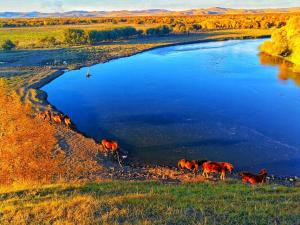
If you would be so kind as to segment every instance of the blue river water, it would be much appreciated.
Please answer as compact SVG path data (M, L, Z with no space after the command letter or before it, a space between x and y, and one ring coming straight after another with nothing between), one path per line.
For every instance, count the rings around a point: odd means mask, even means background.
M91 78L86 78L87 68L67 72L42 88L48 95L48 101L62 112L69 115L79 131L99 141L103 138L119 140L122 148L129 151L131 160L142 163L175 165L180 158L197 159L206 159L231 162L239 170L248 170L256 172L264 167L272 173L280 175L300 175L300 90L296 82L287 75L280 74L279 67L273 63L268 64L258 54L258 46L265 40L231 40L233 41L203 43L160 48L129 57L113 60L107 63L95 65L90 68ZM280 79L283 75L286 79Z

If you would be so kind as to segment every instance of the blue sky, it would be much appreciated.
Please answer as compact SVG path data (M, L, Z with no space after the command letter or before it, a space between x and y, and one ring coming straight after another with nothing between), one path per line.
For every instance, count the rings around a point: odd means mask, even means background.
M151 9L158 8L175 10L179 10L197 8L219 7L238 8L260 8L293 7L300 7L300 0L0 0L0 11L31 11L54 12L76 10L93 10L97 11L104 10L118 10L125 9L129 10L142 9Z

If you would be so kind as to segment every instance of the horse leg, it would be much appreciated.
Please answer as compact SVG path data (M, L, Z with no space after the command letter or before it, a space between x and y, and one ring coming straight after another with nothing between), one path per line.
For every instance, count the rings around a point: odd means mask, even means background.
M222 170L221 177L222 175L222 180L225 180L225 173L227 172L223 171Z

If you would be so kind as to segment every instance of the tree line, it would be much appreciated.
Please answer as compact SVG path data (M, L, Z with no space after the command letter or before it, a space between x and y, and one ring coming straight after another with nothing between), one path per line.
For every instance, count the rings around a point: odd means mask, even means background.
M65 43L72 45L77 44L96 44L105 41L112 41L117 40L128 39L133 37L145 35L150 36L161 36L169 34L172 30L168 26L162 25L164 26L159 26L155 28L149 28L144 31L142 30L137 30L136 28L128 26L129 27L111 29L109 30L92 30L86 31L82 29L69 29L65 30L64 35L64 39Z
M99 24L103 23L122 24L162 24L174 27L178 27L174 30L205 29L232 29L255 28L262 28L260 29L275 27L279 28L285 25L288 20L295 14L293 13L264 13L262 14L256 14L212 15L181 16L156 16L134 17L119 17L81 18L34 18L30 19L26 18L0 19L0 27L26 27L41 26L64 25L78 25Z

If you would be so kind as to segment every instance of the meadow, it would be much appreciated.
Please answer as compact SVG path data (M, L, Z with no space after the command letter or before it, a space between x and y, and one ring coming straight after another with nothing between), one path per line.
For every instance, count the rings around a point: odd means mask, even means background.
M261 225L274 224L300 224L300 187L285 187L274 185L252 187L230 180L225 183L220 182L214 183L202 183L166 184L158 182L112 182L77 184L61 184L42 186L16 186L10 189L0 188L0 194L0 224L7 224L204 224L240 224L257 224Z
M103 24L83 25L58 25L54 26L32 27L8 28L0 28L0 42L9 39L18 44L18 48L27 48L27 49L39 47L43 47L43 43L41 43L42 38L53 37L62 42L63 42L64 36L64 31L71 28L74 29L95 30L103 30L123 27L125 26L121 25L110 23ZM152 26L144 26L140 25L140 26L134 25L138 29L146 29L146 27L154 27ZM131 27L131 24L127 25Z

